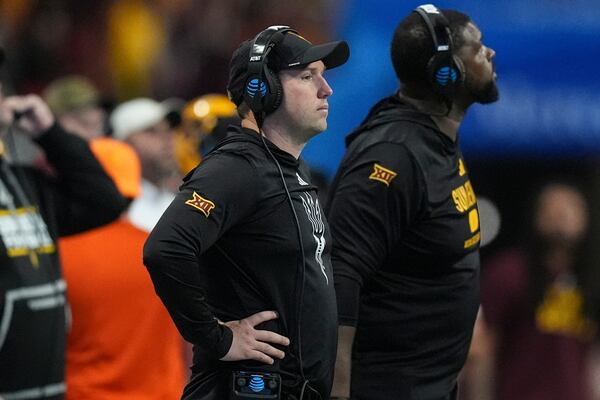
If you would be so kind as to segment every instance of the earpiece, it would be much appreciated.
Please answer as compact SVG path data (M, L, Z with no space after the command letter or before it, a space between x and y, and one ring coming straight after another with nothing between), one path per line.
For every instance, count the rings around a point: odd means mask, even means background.
M281 103L283 95L283 91L281 83L276 73L271 70L268 66L268 56L271 50L282 40L284 35L288 32L297 32L286 26L271 26L257 35L252 42L248 64L248 76L244 90L244 99L257 118L263 118L277 109Z
M434 54L427 63L427 72L434 89L444 96L449 98L453 96L464 81L464 67L462 61L453 54L453 43L448 21L441 11L432 4L421 5L414 11L421 16L425 22L434 44Z

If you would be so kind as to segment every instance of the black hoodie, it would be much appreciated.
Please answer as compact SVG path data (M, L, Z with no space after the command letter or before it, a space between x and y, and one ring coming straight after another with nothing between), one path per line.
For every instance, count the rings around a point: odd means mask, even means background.
M65 132L58 124L54 124L50 129L39 137L38 141L54 171L54 176L47 175L34 168L9 164L0 153L0 398L11 399L63 399L65 390L64 376L65 348L68 325L65 282L62 278L57 243L58 237L77 233L103 225L117 218L127 203L91 152L87 143L79 137Z
M333 241L332 258L340 324L357 327L354 351L352 391L361 398L443 399L450 393L467 354L479 301L479 222L476 200L458 144L442 133L429 116L403 103L396 97L388 97L379 102L358 129L347 137L348 148L331 189L327 213L331 225Z
M302 254L297 225L277 166L254 131L232 127L230 135L213 150L198 167L186 176L180 192L155 227L145 245L144 260L158 293L183 336L194 345L193 375L183 398L210 399L226 394L215 386L225 386L231 379L231 370L257 370L282 372L285 376L300 375L299 346L305 378L327 399L329 393L336 348L337 315L330 257L330 238L328 225L321 211L315 186L311 184L307 168L302 162L268 142L269 147L281 166L298 220L303 246ZM276 310L280 317L256 328L271 330L290 338L291 342L284 359L270 366L255 362L227 362L219 361L230 349L232 338L231 330L215 321L215 317L222 321L239 320L264 310Z

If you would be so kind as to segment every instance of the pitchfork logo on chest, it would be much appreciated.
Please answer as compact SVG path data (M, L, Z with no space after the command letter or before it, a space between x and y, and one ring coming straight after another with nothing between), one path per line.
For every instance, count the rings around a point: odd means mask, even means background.
M324 276L328 286L328 279L323 262L322 257L326 242L324 235L325 231L325 227L322 218L322 216L318 199L313 199L311 195L307 193L300 194L307 216L312 225L312 233L316 243L315 259L319 265Z

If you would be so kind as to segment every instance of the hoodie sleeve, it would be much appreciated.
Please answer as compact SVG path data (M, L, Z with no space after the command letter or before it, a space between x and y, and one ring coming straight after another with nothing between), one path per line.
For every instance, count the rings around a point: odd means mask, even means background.
M332 258L340 324L355 326L357 321L360 290L364 281L376 271L397 244L408 226L425 203L425 195L419 167L410 153L403 145L387 143L379 143L368 148L347 164L341 167L330 205L328 218L331 228L333 240Z
M63 236L77 233L106 224L117 218L127 205L127 201L119 192L116 186L94 156L86 142L78 136L65 132L61 126L56 123L36 141L42 147L50 163L56 171L56 178L46 186L58 223L59 235Z
M209 267L200 263L200 256L209 248L233 225L253 210L258 198L255 169L244 157L222 153L205 160L194 172L181 188L180 192L165 212L151 233L145 244L144 251L144 262L150 274L157 293L166 307L180 332L185 339L196 346L202 359L213 360L222 358L229 350L232 340L232 331L217 321L207 305L200 271Z

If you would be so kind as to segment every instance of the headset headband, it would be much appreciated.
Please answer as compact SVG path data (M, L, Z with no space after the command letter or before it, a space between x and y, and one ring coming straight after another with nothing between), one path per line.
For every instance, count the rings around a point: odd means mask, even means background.
M254 39L251 46L248 63L248 76L253 76L262 73L263 67L266 63L268 54L269 54L273 47L280 43L283 37L286 32L296 32L288 26L279 26L271 26L258 34Z
M415 10L422 18L426 24L434 43L434 53L452 52L453 43L448 21L441 11L438 8L431 4L425 4L427 5L422 5L415 9Z
M430 81L436 91L448 99L453 97L462 84L464 79L464 68L460 59L453 54L453 44L449 21L439 9L431 4L426 4L418 7L414 10L421 18L425 23L433 42L434 47L432 56L427 63L427 72Z

